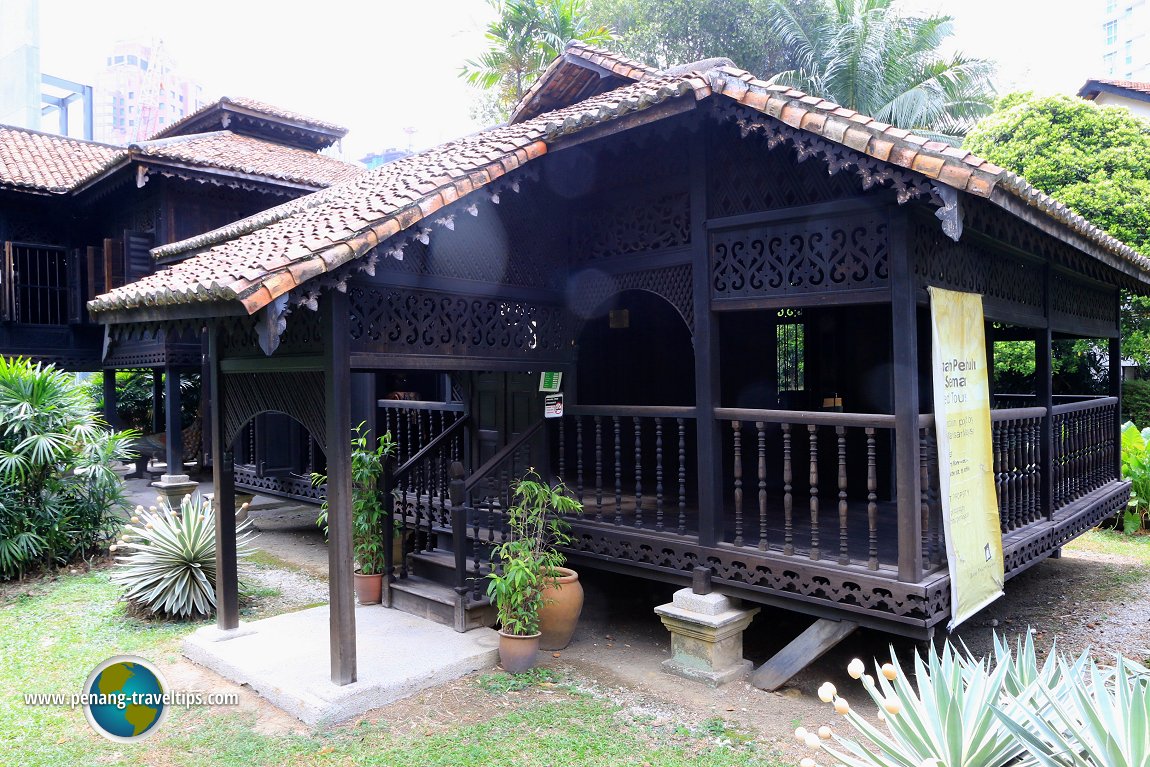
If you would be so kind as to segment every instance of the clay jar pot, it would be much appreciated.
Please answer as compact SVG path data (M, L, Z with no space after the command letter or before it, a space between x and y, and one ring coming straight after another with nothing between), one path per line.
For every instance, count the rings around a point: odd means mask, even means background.
M557 567L557 586L548 586L543 590L544 605L539 612L541 637L539 647L544 650L559 650L565 648L571 641L584 601L584 593L576 572L568 568Z
M382 574L370 575L364 575L358 572L354 574L354 589L359 604L363 605L380 604L382 600Z
M501 666L509 673L516 674L525 672L534 666L536 661L539 645L540 633L526 636L508 634L500 630L498 652Z

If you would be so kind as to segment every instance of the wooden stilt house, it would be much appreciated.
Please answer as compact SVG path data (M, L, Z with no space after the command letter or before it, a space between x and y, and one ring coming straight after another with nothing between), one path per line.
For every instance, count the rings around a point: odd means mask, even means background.
M185 260L89 304L114 337L137 328L207 328L214 403L216 490L221 502L220 626L237 625L234 553L227 546L235 440L252 417L274 410L297 419L326 451L331 509L332 680L355 679L347 438L360 419L400 440L399 465L390 479L405 550L388 577L389 605L436 615L462 629L488 619L481 581L492 542L500 539L509 483L529 467L563 478L586 506L568 556L581 565L684 584L699 566L732 595L818 617L924 638L950 615L931 400L928 285L982 294L989 340L1033 340L1036 368L1034 392L994 392L994 467L1008 578L1058 551L1061 545L1125 506L1130 488L1119 476L1119 310L1121 290L1146 290L1150 262L1008 172L970 155L790 89L765 84L721 59L662 72L573 42L519 105L510 124L431 149L167 250ZM1058 396L1051 351L1066 338L1093 339L1111 363L1097 391ZM545 418L540 373L562 373L563 417ZM464 467L453 494L451 466Z

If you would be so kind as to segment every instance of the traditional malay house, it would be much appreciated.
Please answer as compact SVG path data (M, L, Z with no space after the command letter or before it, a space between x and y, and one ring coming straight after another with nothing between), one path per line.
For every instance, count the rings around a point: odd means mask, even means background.
M164 372L178 436L180 376L202 371L201 334L144 333L126 342L108 343L104 327L93 320L85 304L90 298L151 274L166 261L163 246L216 228L237 219L357 175L361 168L317 153L347 134L344 128L244 98L224 98L171 125L148 140L120 147L0 125L0 355L27 357L73 371L107 371L105 400L110 415L114 415L114 370L145 367ZM179 438L166 440L169 467L183 464ZM163 397L155 375L153 413ZM284 441L273 434L263 440L275 444ZM165 425L156 422L152 431L165 431ZM155 258L149 251L160 245Z
M701 567L725 593L815 617L819 626L865 626L925 639L951 614L934 440L928 286L982 294L989 340L1032 340L1037 370L1033 392L994 392L994 470L1008 579L1056 552L1064 543L1125 506L1130 486L1119 477L1118 343L1121 290L1146 291L1150 262L1012 174L961 151L788 88L770 85L720 59L661 71L572 42L519 104L510 123L428 150L155 253L181 261L88 303L112 340L207 329L214 409L216 493L220 500L219 627L238 626L231 497L236 441L252 418L273 410L298 419L325 451L329 476L332 681L340 685L356 679L350 526L349 433L360 420L399 439L399 463L390 479L405 550L388 577L388 604L448 620L461 630L488 620L482 582L491 543L500 540L509 484L529 468L564 480L585 506L567 554L578 565L684 584ZM1051 349L1065 338L1090 338L1109 354L1110 372L1097 391L1057 397ZM561 410L540 391L541 373L562 373L563 404ZM827 641L807 637L796 654L809 660Z

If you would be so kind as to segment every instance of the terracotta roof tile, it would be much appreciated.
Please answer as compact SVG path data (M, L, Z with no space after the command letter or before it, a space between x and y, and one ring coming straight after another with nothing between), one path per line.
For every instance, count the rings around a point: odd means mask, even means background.
M347 134L348 129L342 126L246 97L231 97L225 96L204 106L192 113L166 126L148 139L153 140L179 135L187 125L197 121L209 112L231 105L254 112L258 112L273 118L297 123L326 132L335 133L342 137Z
M123 148L75 139L9 126L0 126L0 186L64 194L82 180L127 157L129 153Z
M218 131L134 144L131 148L143 156L184 162L224 170L234 171L312 186L325 187L350 178L363 172L361 167L310 151L281 145L226 131Z

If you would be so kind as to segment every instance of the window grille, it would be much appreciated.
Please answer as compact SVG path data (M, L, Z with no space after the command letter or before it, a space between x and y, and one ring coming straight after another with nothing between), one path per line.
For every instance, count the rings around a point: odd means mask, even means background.
M0 305L4 319L25 324L63 325L69 322L69 258L65 248L7 242L4 248L3 268L0 272Z

